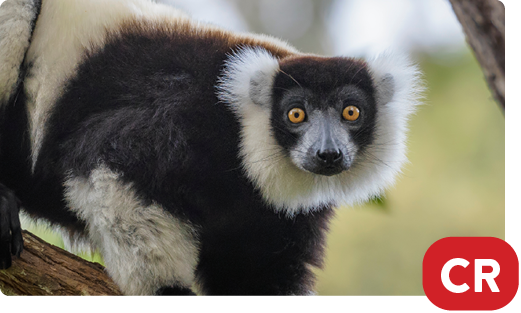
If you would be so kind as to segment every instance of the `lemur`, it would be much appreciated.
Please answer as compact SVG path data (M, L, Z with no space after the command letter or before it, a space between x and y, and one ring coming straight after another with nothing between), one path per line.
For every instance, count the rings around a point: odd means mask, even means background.
M9 268L13 255L19 255L23 248L19 211L35 219L47 221L64 234L68 247L85 242L101 253L110 276L126 295L190 295L194 284L202 294L302 295L315 293L313 267L323 266L325 237L336 206L360 203L379 195L394 182L406 159L407 120L419 102L421 87L418 68L405 57L389 54L368 60L345 57L326 57L303 53L283 41L268 36L233 32L197 21L172 7L144 0L7 0L0 8L0 268Z

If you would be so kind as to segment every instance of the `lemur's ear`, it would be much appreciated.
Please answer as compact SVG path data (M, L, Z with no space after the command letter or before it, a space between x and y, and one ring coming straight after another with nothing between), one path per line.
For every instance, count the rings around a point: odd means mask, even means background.
M260 105L269 105L271 96L271 88L273 84L273 73L267 73L261 70L259 70L253 74L250 80L250 86L249 95L251 99L255 104Z
M392 53L387 52L372 59L368 60L369 68L375 85L376 91L377 101L379 105L390 105L405 113L409 113L413 111L415 106L420 103L420 99L424 90L420 72L417 66L409 60L408 56L404 54Z
M395 81L393 76L389 72L382 77L380 78L376 82L377 98L377 102L380 104L384 105L390 102L392 99L395 93Z
M263 48L245 48L230 56L226 62L224 71L219 79L218 90L218 96L220 100L228 104L235 110L240 109L246 105L251 104L267 107L271 106L271 90L274 78L279 69L279 64L277 59Z

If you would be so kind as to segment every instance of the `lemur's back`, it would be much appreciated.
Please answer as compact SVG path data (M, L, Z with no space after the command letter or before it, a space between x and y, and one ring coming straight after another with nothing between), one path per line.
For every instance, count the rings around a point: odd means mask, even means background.
M235 160L238 133L236 120L224 106L218 106L215 86L226 57L240 47L252 44L262 45L281 56L294 52L290 46L272 44L277 40L260 37L256 39L233 36L212 26L194 28L194 23L178 10L146 1L44 1L40 10L40 1L21 1L32 6L32 19L18 20L18 24L31 26L26 43L17 54L21 65L10 76L20 73L20 80L8 103L4 102L4 125L2 146L2 180L14 188L24 204L28 213L62 224L77 231L84 230L84 224L68 211L63 198L66 173L71 168L87 173L97 161L84 159L108 147L103 146L114 137L124 138L125 126L143 132L129 143L123 139L121 144L152 149L151 155L140 155L143 158L161 157L161 153L173 140L172 129L199 129L190 141L203 142L219 134L219 129L229 132L220 138L228 138L221 146L230 145L230 154L223 163L224 170L241 167ZM131 158L118 147L114 162L142 172L147 168L147 178L157 177L167 169L154 163ZM145 128L158 135L145 134ZM150 142L150 138L156 138L157 142ZM141 137L146 143L138 142ZM213 127L208 121L215 121ZM142 128L134 127L141 123Z

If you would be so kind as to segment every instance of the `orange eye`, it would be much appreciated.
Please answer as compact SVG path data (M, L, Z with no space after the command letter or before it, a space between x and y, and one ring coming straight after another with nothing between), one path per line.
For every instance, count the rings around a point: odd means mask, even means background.
M349 121L354 121L358 119L360 114L360 112L358 108L354 106L348 106L343 110L343 114L342 114L344 118L345 119Z
M303 122L305 118L305 111L299 108L293 108L293 109L289 111L288 116L289 120L293 123L297 124Z

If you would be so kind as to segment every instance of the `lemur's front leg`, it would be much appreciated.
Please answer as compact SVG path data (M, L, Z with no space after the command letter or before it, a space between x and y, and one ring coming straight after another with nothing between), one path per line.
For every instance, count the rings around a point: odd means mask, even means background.
M0 183L0 269L6 269L10 267L12 263L12 254L19 257L23 249L23 240L22 236L19 216L20 202L12 190Z
M198 244L193 227L170 214L157 204L146 205L138 199L131 184L121 182L119 175L105 167L100 167L91 172L89 177L70 177L66 182L66 198L71 209L75 212L87 223L89 236L93 244L100 250L109 274L125 294L133 295L174 294L193 294L190 289L194 279L194 273L198 259Z
M312 268L322 267L328 221L332 215L332 211L328 208L318 211L311 215L298 215L294 217L285 217L266 210L249 210L245 208L244 213L236 212L227 216L226 222L217 223L211 227L205 228L201 235L201 248L199 264L197 270L198 287L206 294L212 295L314 295L315 276Z

